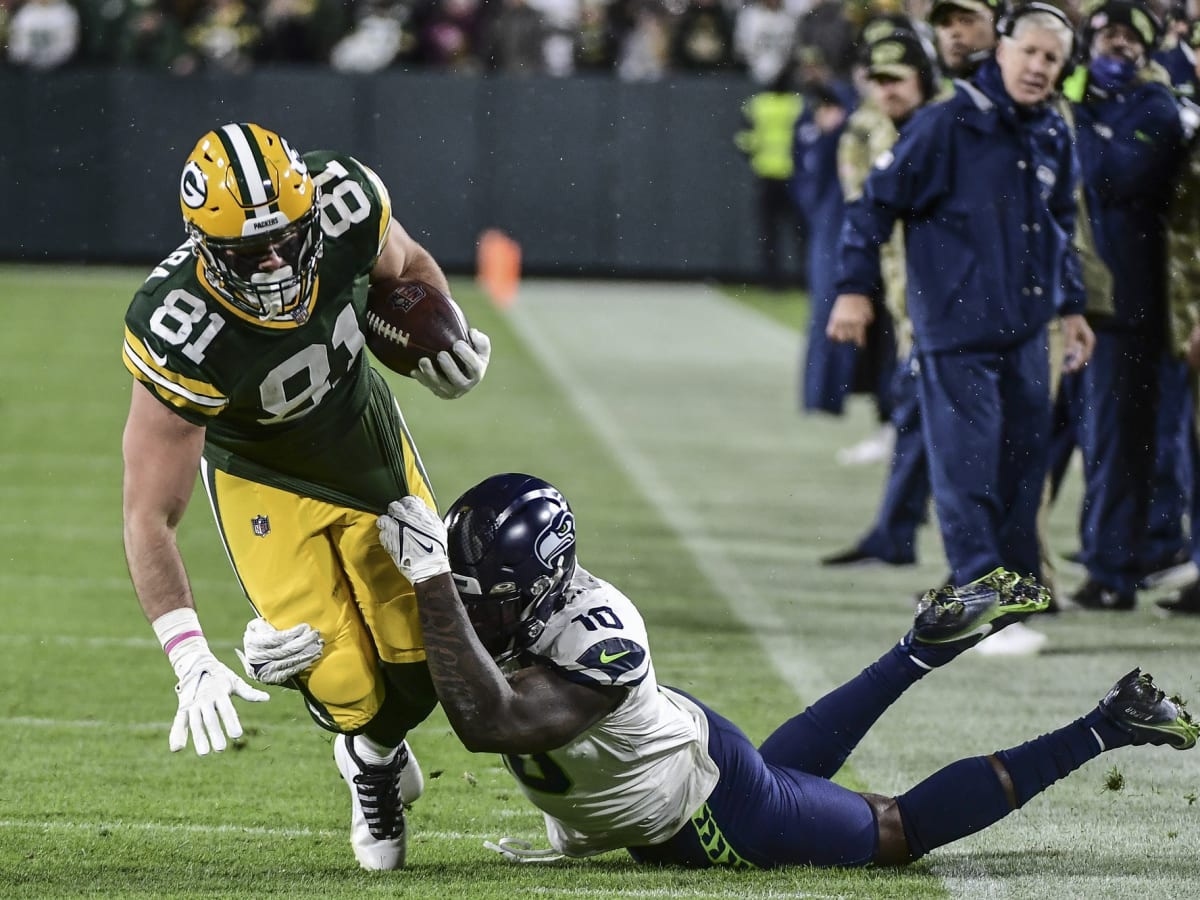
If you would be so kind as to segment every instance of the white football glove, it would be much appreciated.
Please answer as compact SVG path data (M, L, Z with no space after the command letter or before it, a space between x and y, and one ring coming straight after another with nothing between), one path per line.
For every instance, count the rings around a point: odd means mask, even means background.
M267 684L282 685L313 665L321 658L324 642L319 632L305 622L286 630L276 630L262 617L253 619L247 624L243 639L243 649L235 650L248 677Z
M447 535L444 523L422 499L411 494L389 504L387 514L378 518L377 525L381 534L381 542L402 574L413 584L450 572L446 547Z
M227 748L226 734L233 739L240 738L244 732L232 703L231 696L254 702L264 702L270 699L270 694L252 687L215 657L201 638L196 647L190 648L171 659L177 675L178 710L169 735L169 748L174 753L186 747L189 731L196 754L203 757L213 749L220 752Z
M437 356L437 365L428 357L421 359L418 366L409 375L437 396L446 399L454 399L463 395L479 384L485 374L490 357L491 348L489 336L473 327L468 334L470 342L459 340L451 347L458 364L448 351L441 351Z

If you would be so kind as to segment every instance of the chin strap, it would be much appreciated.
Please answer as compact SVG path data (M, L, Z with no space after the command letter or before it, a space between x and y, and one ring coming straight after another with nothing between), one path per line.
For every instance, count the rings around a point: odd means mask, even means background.
M551 848L533 849L532 843L516 838L505 837L493 842L489 840L484 842L484 847L498 853L510 862L519 863L550 863L559 861L565 858L564 854L557 852Z

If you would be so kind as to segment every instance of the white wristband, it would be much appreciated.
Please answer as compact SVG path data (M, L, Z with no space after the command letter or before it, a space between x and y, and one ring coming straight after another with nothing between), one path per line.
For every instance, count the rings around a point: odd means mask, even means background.
M170 662L178 670L177 663L182 657L201 652L208 652L208 647L195 610L190 608L181 608L170 611L155 619L151 624Z

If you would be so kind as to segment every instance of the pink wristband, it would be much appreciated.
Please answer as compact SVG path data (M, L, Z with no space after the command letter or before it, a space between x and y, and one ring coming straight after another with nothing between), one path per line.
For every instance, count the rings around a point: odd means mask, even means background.
M184 632L171 638L163 647L164 653L169 657L171 652L178 644L187 639L195 637L203 637L203 632L199 630L193 630Z

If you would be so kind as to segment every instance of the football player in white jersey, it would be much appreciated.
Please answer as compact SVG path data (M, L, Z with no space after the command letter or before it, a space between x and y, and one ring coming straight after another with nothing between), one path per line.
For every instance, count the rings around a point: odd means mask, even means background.
M999 570L967 586L929 592L908 635L862 673L782 725L758 748L735 725L693 698L657 682L642 619L630 599L576 563L574 515L558 490L532 475L506 474L486 479L455 502L443 523L419 497L394 501L378 522L383 545L416 589L429 668L450 723L468 750L500 753L528 799L543 811L550 841L558 852L575 858L624 847L639 861L700 867L844 866L906 863L935 848L992 824L1068 773L1108 749L1137 743L1192 748L1200 731L1177 702L1167 698L1140 669L1127 674L1087 716L1019 747L954 763L896 798L854 792L830 780L876 719L915 681L1000 628L1048 605L1048 594L1037 582Z

